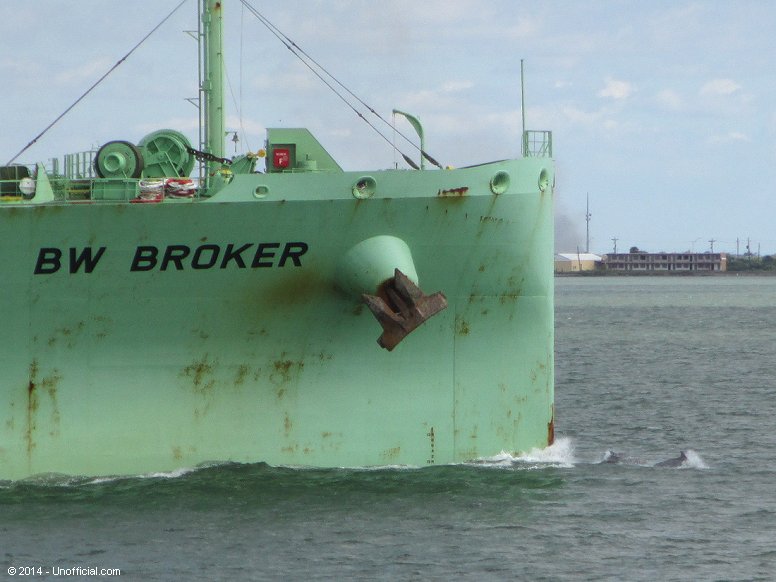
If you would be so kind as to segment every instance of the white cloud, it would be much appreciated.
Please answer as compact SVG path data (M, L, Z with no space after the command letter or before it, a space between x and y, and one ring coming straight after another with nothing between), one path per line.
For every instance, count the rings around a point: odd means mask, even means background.
M680 95L675 91L670 89L666 89L659 92L656 97L657 100L660 105L668 109L675 110L681 109L683 105L683 101Z
M266 90L274 93L286 91L292 93L304 92L316 89L322 86L320 80L302 63L297 61L286 67L281 71L274 71L270 73L257 75L249 81L244 81L245 84L250 84L251 87L258 90Z
M449 81L443 84L442 90L449 93L454 92L458 92L466 90L472 88L474 85L472 81L466 80L461 81Z
M741 132L733 131L726 134L722 135L713 136L708 139L708 143L715 144L726 144L734 142L751 142L751 138L747 135Z
M606 83L604 88L598 92L598 96L616 99L626 99L633 93L634 89L633 85L625 81L621 81L610 78L606 78Z
M111 61L107 58L100 58L77 67L66 70L56 75L55 80L58 83L81 82L85 80L96 80L110 69L111 65Z
M5 74L10 74L15 75L28 74L30 73L31 63L12 59L7 57L2 57L0 60L0 70Z
M702 86L699 92L703 95L730 95L741 89L740 85L731 79L713 79Z
M353 137L353 132L351 128L333 128L335 129L328 130L327 134L333 137L341 139L347 139Z
M402 95L398 100L400 104L399 109L410 112L414 114L426 111L431 111L452 110L459 111L464 105L459 101L464 97L458 94L475 86L471 81L449 81L435 88L429 89L423 89Z
M509 26L505 29L504 34L507 38L516 39L520 40L539 36L543 27L543 22L536 18L532 18L527 16L522 16L515 25Z
M439 92L433 90L424 89L402 95L398 100L398 108L404 111L422 111L439 109L441 106L440 102L441 96Z
M133 128L134 132L141 134L148 134L161 128L159 127L166 127L191 135L195 134L199 127L199 118L195 116L180 117L170 117L161 122L147 122L136 124Z
M574 123L584 125L591 125L599 122L602 116L601 112L595 112L585 111L575 106L569 105L561 108L561 112L566 119Z

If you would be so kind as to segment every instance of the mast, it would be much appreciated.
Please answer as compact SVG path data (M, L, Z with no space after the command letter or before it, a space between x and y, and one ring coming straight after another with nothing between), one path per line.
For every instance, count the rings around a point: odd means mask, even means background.
M223 158L225 154L225 134L224 86L223 47L223 0L204 0L202 17L204 50L204 78L202 88L205 98L204 128L205 138L205 151L219 158ZM208 183L210 178L220 167L220 162L207 162Z
M526 156L525 117L525 105L524 82L524 72L523 59L521 59L520 64L520 73L521 95L521 107L522 129L521 137L522 147L521 155L524 157Z

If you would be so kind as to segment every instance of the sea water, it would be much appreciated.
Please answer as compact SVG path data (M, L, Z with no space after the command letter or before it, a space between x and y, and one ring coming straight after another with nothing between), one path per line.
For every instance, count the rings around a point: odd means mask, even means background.
M111 478L47 476L18 482L0 482L0 579L23 577L45 579L220 580L773 580L776 566L776 278L719 276L562 278L556 281L556 444L515 457L505 453L472 464L415 468L303 470L263 465L218 464L170 473ZM684 450L688 459L675 469L654 465L677 455ZM604 463L615 451L621 462Z

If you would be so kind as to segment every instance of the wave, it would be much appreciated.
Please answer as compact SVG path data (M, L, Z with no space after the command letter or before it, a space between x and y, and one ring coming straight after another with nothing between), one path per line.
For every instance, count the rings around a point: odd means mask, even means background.
M99 486L130 481L172 481L180 479L195 478L204 472L263 471L287 472L302 475L306 473L317 474L331 472L368 473L425 471L432 468L455 467L489 467L519 469L540 469L550 467L572 468L575 464L573 441L569 438L558 438L553 445L543 448L535 448L525 453L513 454L503 451L496 455L481 458L471 461L446 465L428 465L424 466L402 465L392 465L324 468L299 466L272 466L262 462L252 463L244 463L229 461L212 461L166 471L159 471L130 475L109 475L83 476L54 473L39 474L24 479L12 481L0 481L0 489L31 486L45 488L50 487L59 488Z
M534 448L527 452L514 455L505 451L493 456L479 459L468 464L491 466L509 468L539 469L548 467L571 468L577 464L574 455L574 447L572 439L567 437L556 438L552 445L544 448Z
M354 467L321 468L297 466L272 466L265 463L242 463L229 461L201 463L195 466L180 468L168 471L157 471L133 475L75 476L54 473L42 474L18 481L0 481L0 490L21 487L48 488L90 487L131 482L148 483L156 481L171 482L179 480L207 478L211 474L227 478L231 475L240 479L259 479L272 476L295 475L302 477L306 474L317 476L368 473L377 474L381 473L422 472L429 470L460 467L508 469L521 471L554 468L569 469L582 466L615 464L630 466L689 469L709 469L708 465L697 451L690 449L683 451L685 458L675 457L664 460L649 461L608 450L592 461L580 461L576 458L574 440L568 437L559 437L549 447L532 449L526 452L514 453L503 451L494 455L456 464L425 466L395 465Z

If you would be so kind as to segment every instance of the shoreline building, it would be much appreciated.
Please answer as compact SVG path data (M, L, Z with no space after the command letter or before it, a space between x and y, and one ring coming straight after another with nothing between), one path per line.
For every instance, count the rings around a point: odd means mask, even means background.
M556 273L565 273L587 271L594 271L602 266L602 257L591 253L556 253L554 262Z
M637 252L609 254L604 256L604 263L607 271L644 272L722 272L727 271L727 253L691 253L687 252L681 253L649 253L638 251Z

